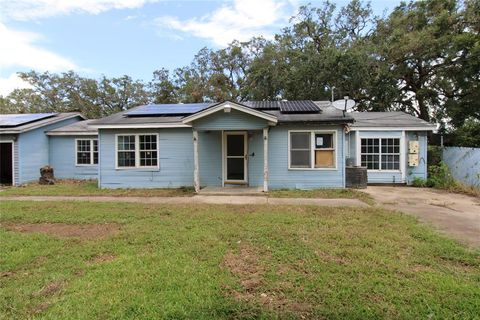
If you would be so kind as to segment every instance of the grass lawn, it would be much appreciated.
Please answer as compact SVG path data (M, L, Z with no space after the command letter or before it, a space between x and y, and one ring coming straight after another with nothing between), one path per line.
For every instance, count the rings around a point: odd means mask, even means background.
M302 206L153 205L104 203L40 202L1 201L0 206L0 289L0 318L11 319L39 318L46 319L149 319L296 318L363 319L382 318L413 319L478 319L480 307L480 253L471 251L418 223L412 217L375 208L329 208Z
M18 187L6 187L0 191L0 196L116 196L121 197L125 196L140 197L151 197L190 196L194 195L194 188L172 188L150 189L99 189L95 180L86 181L78 180L58 180L55 185L41 185L37 183L33 183Z

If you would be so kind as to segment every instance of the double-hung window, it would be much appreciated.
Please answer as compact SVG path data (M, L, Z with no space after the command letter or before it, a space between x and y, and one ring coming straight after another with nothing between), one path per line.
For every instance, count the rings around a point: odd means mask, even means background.
M76 166L90 165L94 165L98 164L98 139L76 139Z
M117 168L158 168L158 134L129 134L127 135L117 135Z
M335 143L335 132L313 131L291 131L289 134L289 169L336 169Z
M369 170L400 170L400 138L361 138L361 164Z

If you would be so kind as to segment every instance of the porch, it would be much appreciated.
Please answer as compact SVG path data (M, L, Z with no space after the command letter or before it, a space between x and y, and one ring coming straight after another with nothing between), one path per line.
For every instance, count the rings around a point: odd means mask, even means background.
M183 119L183 123L191 126L193 134L194 169L194 183L195 191L199 192L202 186L224 187L228 185L239 185L247 187L261 187L264 192L268 192L268 136L270 127L276 125L277 120L275 116L234 103L226 102L192 115Z
M203 130L193 129L194 159L194 185L196 193L220 194L256 194L268 191L268 127L257 130Z

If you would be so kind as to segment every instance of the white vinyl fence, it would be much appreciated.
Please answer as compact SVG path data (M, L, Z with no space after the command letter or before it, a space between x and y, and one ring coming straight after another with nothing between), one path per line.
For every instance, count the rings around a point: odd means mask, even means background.
M480 148L454 147L443 147L442 160L447 164L451 171L453 176L455 179L468 185L480 188Z

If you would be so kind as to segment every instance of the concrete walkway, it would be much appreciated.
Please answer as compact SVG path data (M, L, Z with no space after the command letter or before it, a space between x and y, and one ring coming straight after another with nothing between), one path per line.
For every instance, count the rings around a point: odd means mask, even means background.
M192 197L123 197L101 196L87 196L83 197L73 196L8 196L0 197L0 201L12 200L21 201L70 201L93 202L139 203L152 204L229 204L246 205L250 204L255 205L261 204L280 205L302 205L331 206L338 207L342 206L355 207L368 207L367 204L357 199L336 199L290 198L274 198L259 196L208 196L196 195Z
M396 210L416 216L422 221L432 225L442 232L462 242L477 248L480 247L480 199L460 194L446 192L423 188L379 186L369 186L364 192L370 194L376 201L380 205L388 209Z

